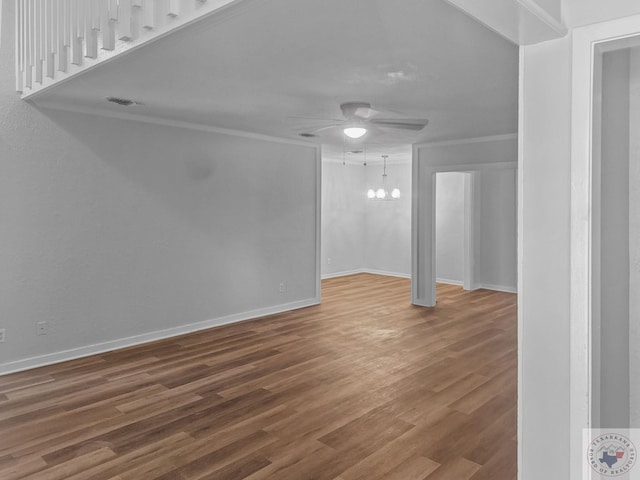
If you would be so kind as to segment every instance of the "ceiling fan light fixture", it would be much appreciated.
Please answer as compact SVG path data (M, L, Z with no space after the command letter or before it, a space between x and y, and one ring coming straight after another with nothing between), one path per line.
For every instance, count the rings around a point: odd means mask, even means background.
M348 127L343 130L344 134L350 138L355 139L361 138L363 136L367 133L367 129L363 127Z

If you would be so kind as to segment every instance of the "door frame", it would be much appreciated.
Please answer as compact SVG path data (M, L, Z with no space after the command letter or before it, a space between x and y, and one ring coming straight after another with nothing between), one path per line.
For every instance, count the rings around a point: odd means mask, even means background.
M435 236L435 185L436 173L447 172L473 173L498 169L514 169L517 173L517 134L507 134L487 137L473 138L455 141L439 142L413 145L412 166L412 304L420 306L432 307L436 305ZM474 197L479 193L476 187Z
M583 431L596 423L599 406L599 390L593 376L599 373L600 353L593 345L593 337L597 332L599 319L598 310L598 241L592 233L597 231L600 212L599 191L600 153L599 123L600 99L599 94L603 52L635 45L640 39L640 14L628 17L577 28L572 33L573 48L571 176L571 256L570 347L571 356L570 377L571 480L581 480L584 462Z

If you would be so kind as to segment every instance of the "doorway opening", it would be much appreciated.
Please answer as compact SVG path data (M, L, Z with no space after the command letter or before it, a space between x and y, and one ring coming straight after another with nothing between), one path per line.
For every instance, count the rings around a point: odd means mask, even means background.
M637 293L640 288L640 248L637 241L640 231L640 141L635 133L640 127L640 22L616 20L574 30L573 67L572 181L571 266L571 435L573 467L579 473L582 450L582 433L584 428L640 428L640 300Z
M367 147L366 158L362 152L343 156L334 154L328 149L322 156L322 178L321 275L323 279L362 273L369 273L411 279L411 183L412 179L411 146ZM390 195L386 198L371 197L370 191L376 192L384 185L388 191L398 190L397 198ZM385 169L383 155L387 156Z

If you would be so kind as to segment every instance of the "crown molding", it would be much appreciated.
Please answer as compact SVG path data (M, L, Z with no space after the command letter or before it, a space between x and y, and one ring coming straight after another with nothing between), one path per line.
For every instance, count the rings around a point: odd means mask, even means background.
M563 37L568 34L568 29L560 18L556 18L534 0L445 0L450 4L505 38L516 45L522 46L535 44Z
M468 144L477 143L481 143L497 141L514 140L518 139L518 133L510 133L508 134L504 134L489 136L477 137L473 137L461 139L444 141L430 142L415 144L414 146L419 148L424 147L432 147L451 146Z
M320 145L312 143L245 131L213 126L194 122L183 121L145 115L122 112L108 111L88 106L80 106L56 102L39 101L30 103L39 109L44 109L91 115L99 117L133 121L142 123L213 133L283 144L308 147L320 150Z

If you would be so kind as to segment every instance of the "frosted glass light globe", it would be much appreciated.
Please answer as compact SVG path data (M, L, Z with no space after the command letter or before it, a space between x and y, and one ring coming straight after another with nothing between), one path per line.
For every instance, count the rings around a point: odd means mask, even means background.
M394 188L391 193L392 198L397 199L401 198L400 197L400 191L398 188Z
M366 134L367 130L366 128L360 127L348 127L343 130L343 131L345 135L351 138L356 139L361 137Z

